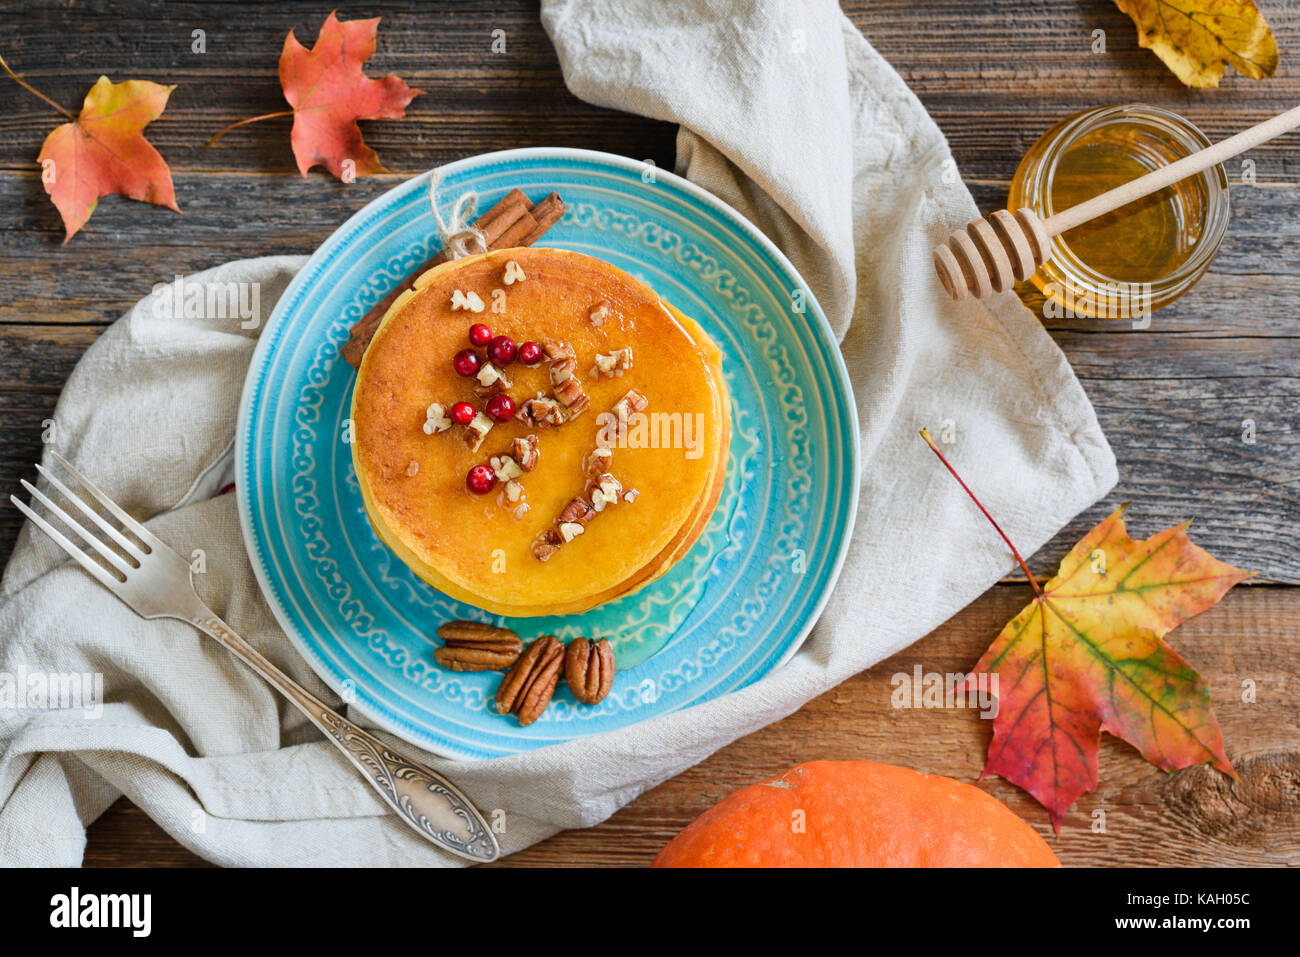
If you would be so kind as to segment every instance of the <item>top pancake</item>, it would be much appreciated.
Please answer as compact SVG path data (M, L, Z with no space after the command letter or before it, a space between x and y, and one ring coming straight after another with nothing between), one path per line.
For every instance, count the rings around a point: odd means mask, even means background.
M365 354L353 395L353 458L368 514L381 538L424 579L453 597L502 614L523 615L578 611L617 596L659 575L686 550L707 520L723 480L729 417L716 349L696 324L662 302L649 287L605 262L573 252L518 247L459 260L431 269L388 311ZM581 416L560 426L528 426L516 420L494 426L476 453L466 445L462 425L432 436L422 431L428 405L469 401L482 410L485 400L474 393L475 380L457 375L451 357L468 346L468 328L480 321L517 342L555 340L570 343L577 356L576 372L591 403ZM595 446L602 419L631 388L643 394L649 402L639 435L634 421L626 445L642 445L658 431L658 447L615 447L609 472L638 497L607 507L545 563L532 555L533 544L587 483L583 462ZM536 469L519 477L530 510L519 520L498 491L480 497L465 489L468 469L510 451L513 437L537 435L541 457ZM546 361L530 368L516 361L503 369L516 405L552 390ZM619 378L592 375L595 356L625 347L633 349L633 367ZM451 308L452 291L476 292L488 308L478 313ZM521 266L527 279L508 286L502 280L509 260ZM609 316L601 326L589 321L591 309L604 301Z

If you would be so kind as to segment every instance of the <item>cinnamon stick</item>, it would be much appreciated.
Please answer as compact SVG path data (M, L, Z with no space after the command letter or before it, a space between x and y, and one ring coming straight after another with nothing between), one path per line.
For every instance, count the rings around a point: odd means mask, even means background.
M565 209L563 201L557 193L552 193L535 206L521 190L513 189L475 221L474 226L481 231L490 250L531 245L564 216ZM413 286L415 279L425 271L447 261L442 251L416 269L352 327L348 341L340 349L343 358L354 367L358 367L380 322L393 302L405 291Z
M550 227L563 218L566 211L565 205L559 194L553 192L534 207L531 214L536 223L533 229L521 238L517 245L524 246L530 246L538 240ZM506 247L503 240L502 247Z

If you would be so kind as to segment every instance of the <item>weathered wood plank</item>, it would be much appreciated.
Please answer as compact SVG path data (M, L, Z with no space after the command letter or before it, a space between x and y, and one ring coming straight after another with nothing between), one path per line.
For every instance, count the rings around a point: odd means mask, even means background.
M1208 678L1229 754L1242 780L1236 784L1204 766L1167 775L1147 763L1128 745L1105 735L1100 752L1100 786L1070 810L1060 836L1053 836L1045 811L1021 791L996 778L979 785L1005 802L1045 837L1066 865L1300 865L1300 737L1289 692L1300 650L1300 590L1255 589L1230 593L1220 605L1178 628L1169 642ZM976 782L991 732L987 723L970 710L897 710L891 707L892 675L914 670L954 673L968 670L999 629L1029 598L1025 586L998 586L916 645L820 696L794 715L737 742L673 780L655 788L596 828L566 832L507 859L505 866L642 866L679 830L726 794L806 760L877 760ZM87 864L110 867L141 858L135 839L147 840L150 859L163 864L193 863L193 856L172 843L139 811L118 806L91 828ZM1255 703L1242 701L1245 682L1255 685ZM1099 812L1104 812L1105 833L1092 831Z
M1299 649L1300 594L1287 588L1231 593L1221 605L1175 630L1170 642L1208 677L1229 753L1242 779L1238 785L1202 766L1167 775L1147 763L1128 745L1105 735L1100 754L1100 788L1083 797L1069 813L1059 837L1053 835L1044 810L1024 793L997 778L980 784L1035 827L1068 866L1300 864L1300 737L1286 690ZM991 732L973 710L898 711L890 707L891 676L920 664L925 671L964 672L1028 597L1028 589L1000 585L920 643L814 700L790 718L755 733L648 793L592 831L569 831L509 859L512 865L644 865L684 825L728 793L809 759L871 759L976 782ZM1242 702L1243 681L1255 682L1257 703ZM1105 811L1105 834L1091 831L1096 811Z
M18 41L6 49L6 59L33 85L74 113L100 72L116 80L135 78L177 85L163 116L148 127L148 136L173 168L296 172L288 141L289 118L265 121L234 131L212 148L207 139L234 121L286 109L276 71L285 36L292 27L305 44L313 43L324 13L273 5L168 3L161 29L156 15L123 13L112 3L79 4L75 12L49 2L25 7L7 27ZM363 122L366 140L390 169L414 172L467 154L532 145L582 146L640 156L656 156L671 148L674 127L588 105L567 94L554 50L540 27L535 3L494 1L454 4L380 3L372 11L383 16L376 52L365 68L370 75L398 74L425 94L412 101L404 120ZM4 78L16 109L0 117L0 168L31 168L46 133L62 119L52 109ZM206 53L192 53L192 31L205 30ZM495 30L504 30L506 52L492 52Z
M1287 108L1300 99L1300 78L1285 52L1300 49L1300 11L1271 3L1266 11L1284 55L1277 77L1253 82L1229 70L1219 91L1186 91L1154 55L1138 47L1134 25L1108 0L1004 0L974 5L965 0L849 0L843 8L910 84L950 138L964 176L1007 179L1027 146L1045 129L1067 112L1103 103L1148 102L1182 112L1217 139ZM291 27L308 43L319 27L319 13L267 4L253 11L233 4L168 3L166 15L125 13L106 1L80 5L75 10L47 1L10 12L6 25L16 41L6 55L17 69L67 108L75 109L98 73L180 84L164 117L150 127L150 137L174 167L291 171L286 119L241 128L215 150L203 147L206 138L232 121L285 108L275 75L283 38ZM428 94L412 102L407 120L367 122L366 138L392 169L414 171L468 153L540 143L595 146L633 155L655 155L636 148L647 124L597 109L565 95L556 57L538 23L534 3L475 0L445 6L407 2L374 3L367 12L385 17L370 73L395 72ZM14 87L17 110L0 117L0 167L29 167L58 114ZM1294 182L1300 173L1294 136L1255 150L1262 177ZM206 30L207 53L191 52L194 29ZM493 30L505 30L506 53L492 53ZM1091 52L1095 29L1106 31L1106 52Z
M70 243L61 246L63 230L34 173L0 170L0 207L17 211L13 218L0 223L0 258L6 281L0 292L0 322L110 323L156 282L242 256L310 252L355 211L406 177L396 174L371 177L349 184L294 175L181 173L174 178L183 215L116 197L104 198L89 225ZM1300 271L1294 251L1300 249L1300 185L1270 188L1238 186L1232 189L1233 218L1227 236L1209 274L1188 295L1154 317L1152 331L1203 337L1300 337L1292 301L1300 289ZM1133 331L1126 322L1060 319L1047 322L1051 329L1125 334ZM990 211L1006 203L1006 183L972 183L981 210ZM673 162L670 142L665 153L653 157L660 165ZM1028 285L1022 287L1032 304L1042 302Z

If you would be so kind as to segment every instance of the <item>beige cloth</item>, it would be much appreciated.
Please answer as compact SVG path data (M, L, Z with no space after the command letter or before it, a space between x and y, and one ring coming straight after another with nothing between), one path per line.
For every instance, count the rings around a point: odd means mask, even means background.
M681 123L679 168L757 222L804 272L842 341L862 424L861 510L842 578L809 642L785 667L739 693L614 733L489 762L429 761L459 783L482 809L506 811L505 851L514 851L561 829L595 824L645 790L923 636L985 590L1012 564L1004 547L915 433L926 424L947 438L953 457L1013 538L1030 552L1113 485L1116 467L1090 406L1058 348L1012 294L958 306L945 300L932 273L929 250L948 230L975 215L975 204L955 177L944 139L904 83L830 3L661 2L657 0L549 0L542 13L573 91L594 102ZM108 701L97 718L76 711L0 712L0 864L77 864L84 845L84 826L124 793L189 848L220 864L422 865L455 863L399 825L347 764L261 682L217 645L182 623L140 620L43 540L25 530L6 571L0 603L0 674L29 670L103 673ZM229 321L158 319L147 298L111 327L78 364L57 407L55 444L182 552L202 547L208 558L200 592L237 630L325 699L332 696L291 649L261 597L244 554L233 495L211 498L227 467L239 394L255 336ZM200 275L200 279L259 282L265 312L303 260L287 257L235 262Z

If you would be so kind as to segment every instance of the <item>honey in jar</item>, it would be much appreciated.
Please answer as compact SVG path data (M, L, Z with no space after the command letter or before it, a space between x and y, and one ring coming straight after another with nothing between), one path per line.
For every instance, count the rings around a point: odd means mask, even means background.
M1171 303L1187 291L1208 268L1225 233L1228 217L1227 179L1222 166L1216 166L1052 238L1050 258L1030 280L1046 296L1045 316L1075 315L1135 319ZM1058 122L1038 140L1021 161L1012 182L1008 208L1032 207L1043 219L1210 145L1198 129L1174 113L1143 105L1089 109Z

